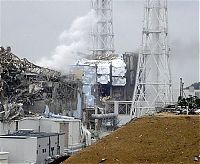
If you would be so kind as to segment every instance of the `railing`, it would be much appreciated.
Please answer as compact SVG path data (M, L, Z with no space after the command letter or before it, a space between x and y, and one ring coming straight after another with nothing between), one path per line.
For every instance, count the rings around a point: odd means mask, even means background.
M132 101L108 101L107 103L106 101L105 109L106 113L113 113L121 115L130 115L131 109Z

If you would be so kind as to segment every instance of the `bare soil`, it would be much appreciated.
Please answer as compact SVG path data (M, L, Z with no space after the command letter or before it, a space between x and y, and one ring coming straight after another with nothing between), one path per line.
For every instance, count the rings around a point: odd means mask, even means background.
M96 143L87 148L72 156L63 163L68 164L68 163L75 164L86 164L84 163L98 164L102 159L106 159L101 163L169 163L200 163L194 161L194 157L200 155L200 116L173 116L164 114L150 117L141 118L131 122L115 131L108 136L100 140Z

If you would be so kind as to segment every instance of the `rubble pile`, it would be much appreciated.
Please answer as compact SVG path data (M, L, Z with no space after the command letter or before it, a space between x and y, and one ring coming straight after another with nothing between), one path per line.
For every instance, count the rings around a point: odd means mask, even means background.
M77 100L77 93L79 92L80 82L74 79L72 75L67 75L63 76L60 72L46 68L41 67L34 64L30 62L26 59L20 59L15 55L11 51L10 47L5 48L0 46L0 121L8 121L22 116L36 113L43 112L42 110L46 104L49 105L51 111L57 113L61 113L65 110L71 110L76 108ZM56 109L56 111L53 110Z

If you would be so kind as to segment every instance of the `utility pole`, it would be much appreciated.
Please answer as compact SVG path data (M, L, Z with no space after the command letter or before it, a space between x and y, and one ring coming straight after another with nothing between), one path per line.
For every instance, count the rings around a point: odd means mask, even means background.
M180 98L182 99L184 95L183 94L183 90L184 84L182 78L180 78Z

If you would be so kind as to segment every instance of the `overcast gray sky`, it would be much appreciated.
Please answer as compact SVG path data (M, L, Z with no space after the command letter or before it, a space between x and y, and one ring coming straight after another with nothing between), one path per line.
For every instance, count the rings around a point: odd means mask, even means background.
M80 16L87 14L90 9L90 0L45 0L41 1L37 0L1 0L0 17L0 45L7 46L11 46L15 54L22 58L27 58L33 62L38 61L38 59L44 56L50 56L58 44L58 38L61 33L69 28L74 19ZM187 85L199 81L199 0L169 0L168 6L169 34L169 44L171 48L171 65L173 81L178 87L179 78L182 77ZM129 51L136 51L141 43L141 38L144 3L144 0L113 0L113 15L115 39L115 52L120 54Z

